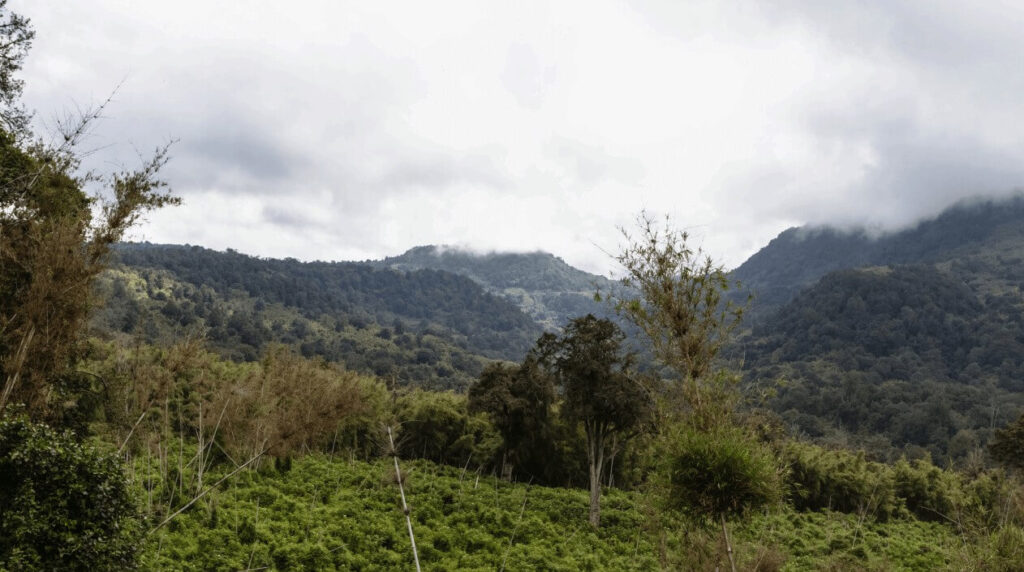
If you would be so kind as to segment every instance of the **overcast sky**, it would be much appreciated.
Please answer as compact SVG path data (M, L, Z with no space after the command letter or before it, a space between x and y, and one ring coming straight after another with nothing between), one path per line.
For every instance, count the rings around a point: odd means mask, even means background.
M38 35L24 72L26 105L36 110L40 133L65 112L100 102L122 85L87 143L91 164L107 170L134 166L157 145L178 138L164 176L185 205L154 214L135 236L155 242L187 243L266 256L329 260L381 258L424 243L462 245L481 250L547 250L586 270L606 273L620 241L615 227L630 224L641 209L669 216L692 232L717 259L732 268L790 225L830 223L893 229L933 215L964 196L1008 193L1024 186L1024 4L1016 2L874 2L874 7L817 2L614 2L468 2L108 0L73 2L10 1L10 8L31 18Z

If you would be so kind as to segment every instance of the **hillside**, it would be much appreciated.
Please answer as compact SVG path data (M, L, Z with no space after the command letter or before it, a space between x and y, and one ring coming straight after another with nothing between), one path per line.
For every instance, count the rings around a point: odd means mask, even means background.
M400 271L356 263L332 263L261 259L236 253L185 246L123 245L118 252L118 261L100 282L101 294L107 301L93 319L94 330L101 333L140 336L146 342L169 342L186 333L205 336L221 354L240 360L256 360L266 342L279 342L294 346L307 355L345 363L351 369L423 386L464 388L489 359L519 360L539 335L542 329L510 302L486 292L472 280L451 273L432 270Z
M992 278L1018 280L1024 273L1024 195L1002 200L976 200L955 205L934 218L902 231L873 237L864 229L843 230L827 227L801 227L786 230L732 272L732 276L756 295L753 313L756 322L765 318L829 272L860 267L905 264L973 263L986 262L981 280ZM996 262L1003 268L990 268Z
M434 246L418 246L401 255L387 258L377 264L385 267L402 270L435 269L466 276L483 286L488 291L499 295L516 304L539 324L549 330L560 328L571 318L591 313L601 316L608 314L607 306L594 301L594 293L599 289L607 292L612 283L609 279L574 268L559 258L544 252L522 253L499 253L477 254L463 250Z
M871 239L864 233L842 233L833 229L788 230L734 272L754 288L764 289L747 335L741 341L749 381L785 380L771 404L794 428L809 435L867 446L890 456L901 451L962 460L987 441L993 429L1015 418L1024 408L1024 296L1024 199L1019 198L959 205L902 233Z

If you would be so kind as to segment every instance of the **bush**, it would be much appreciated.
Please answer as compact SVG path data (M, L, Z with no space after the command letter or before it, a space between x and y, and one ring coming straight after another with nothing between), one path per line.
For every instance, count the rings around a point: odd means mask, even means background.
M488 464L493 460L501 446L501 436L484 413L469 414L466 396L447 392L431 392L416 390L400 397L395 404L395 416L401 424L397 445L401 456L405 458L423 458L438 462L459 465L471 460L475 465Z
M21 570L120 570L134 567L139 529L135 508L119 463L114 457L102 455L89 445L76 441L69 432L59 433L47 426L20 417L0 419L0 564L0 569Z
M902 459L891 468L894 477L896 494L904 501L907 509L920 519L943 522L953 518L954 511L963 504L963 485L958 474L951 471L944 471L925 460L919 459L911 463Z
M880 521L884 521L896 513L898 506L892 471L888 466L866 460L864 454L838 450L834 451L803 443L790 442L783 449L783 456L790 468L790 480L793 505L800 510L834 509L843 512L865 512L872 515Z
M685 427L672 437L667 458L668 466L669 505L702 517L712 517L729 514L741 514L748 510L780 500L782 488L781 472L775 456L767 447L758 443L740 429L731 427L721 427L706 431Z

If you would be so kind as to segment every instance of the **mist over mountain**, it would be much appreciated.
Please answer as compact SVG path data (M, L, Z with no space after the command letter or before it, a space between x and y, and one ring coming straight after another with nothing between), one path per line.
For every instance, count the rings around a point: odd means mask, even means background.
M723 353L741 368L748 383L776 387L769 404L793 430L818 438L866 447L884 457L905 453L961 459L1024 408L1024 196L962 203L908 230L877 236L867 231L816 227L787 229L732 273L756 296L742 336ZM161 342L198 330L224 355L240 360L255 360L267 343L282 343L360 371L393 378L400 383L439 388L466 388L491 359L519 361L541 332L558 330L571 318L589 313L609 315L609 305L594 300L595 291L608 292L617 282L579 270L550 253L479 253L442 246L420 246L381 261L324 263L266 259L184 246L126 245L119 248L119 263L103 280L109 302L94 321L100 330Z
M519 253L478 253L442 246L427 245L413 248L398 256L386 258L377 265L400 270L434 269L465 276L480 284L490 292L497 294L516 304L539 324L548 330L561 328L571 318L591 313L602 317L609 313L609 306L595 301L594 294L599 291L607 293L614 284L610 279L574 268L556 256L545 252Z
M894 447L897 451L927 451L934 457L960 457L987 440L992 430L1014 418L1024 407L1024 257L1024 197L960 204L909 230L872 239L866 232L844 232L830 228L788 229L733 273L758 295L747 334L740 340L748 381L785 380L771 406L798 430L813 436L852 440L861 445L881 436L887 443L874 442L876 448Z
M753 308L755 321L766 316L793 298L798 292L831 271L868 266L946 262L981 257L988 259L997 253L1011 257L1006 263L1012 263L1019 258L1018 241L1024 241L1024 194L1002 199L974 199L957 203L934 218L925 220L910 228L877 236L865 228L839 229L826 226L791 228L783 232L732 272L732 276L756 296Z

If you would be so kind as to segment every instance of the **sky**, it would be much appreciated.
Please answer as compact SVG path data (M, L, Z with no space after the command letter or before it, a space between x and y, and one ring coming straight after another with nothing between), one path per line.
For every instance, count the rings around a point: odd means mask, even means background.
M425 244L447 244L479 251L547 251L591 272L608 274L622 242L620 228L632 228L640 211L667 217L725 267L736 267L785 228L804 224L863 225L879 233L904 228L966 197L1007 195L1024 187L1024 33L1024 2L874 2L708 1L410 2L142 0L63 2L11 0L8 7L30 18L38 36L23 71L25 104L36 112L36 133L51 136L59 119L114 97L82 145L88 168L107 172L136 167L159 146L175 140L162 176L185 204L154 213L132 234L133 239L228 248L259 256L322 260L374 260Z

